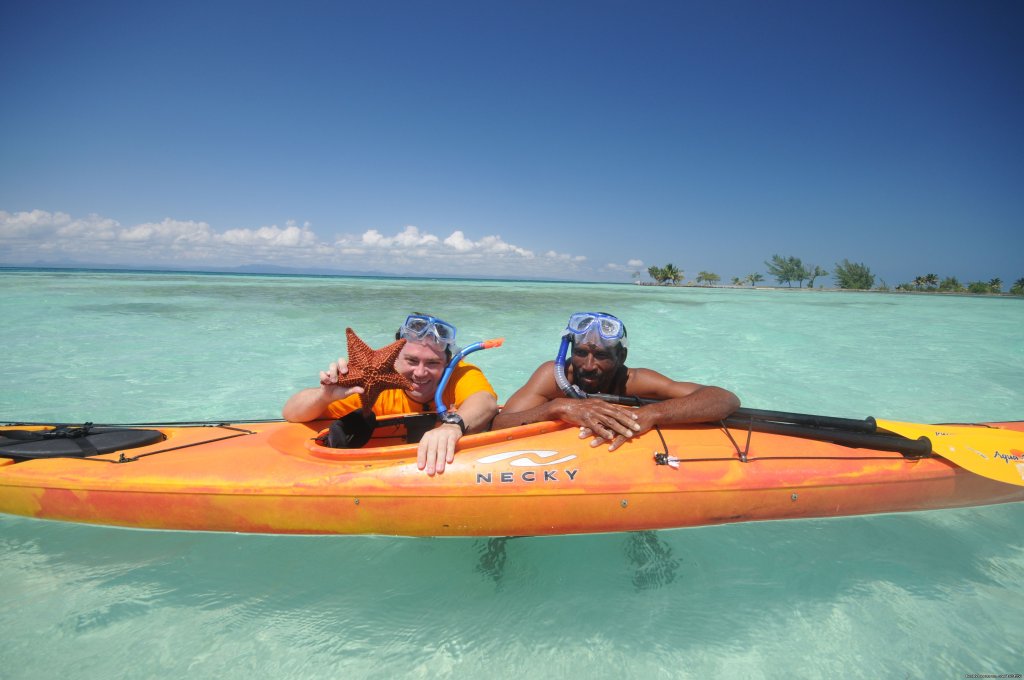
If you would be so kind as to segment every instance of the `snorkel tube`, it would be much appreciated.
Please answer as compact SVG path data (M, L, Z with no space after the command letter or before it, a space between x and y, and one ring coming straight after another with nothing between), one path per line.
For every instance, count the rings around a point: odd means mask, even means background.
M574 398L586 398L587 394L577 386L570 384L566 376L565 363L567 353L570 342L570 332L566 331L563 335L560 347L554 363L554 376L557 385L567 397Z
M460 361L467 355L473 352L485 349L500 347L504 343L504 338L497 338L478 342L471 344L452 357L441 378L436 389L434 399L437 409L438 416L442 415L448 410L443 401L443 393L453 371Z

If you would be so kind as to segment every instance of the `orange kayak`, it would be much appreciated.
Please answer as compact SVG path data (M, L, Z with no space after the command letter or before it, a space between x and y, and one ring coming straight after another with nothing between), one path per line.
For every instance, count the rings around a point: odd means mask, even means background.
M418 536L522 536L648 530L762 520L826 517L961 507L1024 501L1024 488L972 473L940 457L908 458L898 453L721 426L673 427L647 433L611 452L578 438L577 429L551 421L468 436L461 439L455 460L442 474L430 477L416 468L416 445L404 443L405 425L400 421L379 428L366 449L330 449L315 441L325 423L300 424L281 422L154 426L147 429L157 441L85 457L0 458L0 512L36 518L151 529L303 534L372 534ZM1002 430L1024 431L1024 422L988 424ZM8 431L27 428L0 427L0 439Z

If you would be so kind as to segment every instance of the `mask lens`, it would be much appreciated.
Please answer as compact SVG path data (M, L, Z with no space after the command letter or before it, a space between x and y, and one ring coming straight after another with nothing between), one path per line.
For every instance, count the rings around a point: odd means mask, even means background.
M416 335L421 335L427 331L429 326L429 321L425 318L409 316L406 321L405 326L406 329Z
M607 339L615 339L619 337L621 333L621 324L615 320L609 319L600 319L600 334Z
M441 340L448 341L453 340L455 335L455 330L453 326L439 320L436 320L434 324L434 329L437 335Z
M574 314L570 319L568 326L569 330L576 334L584 333L593 323L595 319L592 315L586 314Z

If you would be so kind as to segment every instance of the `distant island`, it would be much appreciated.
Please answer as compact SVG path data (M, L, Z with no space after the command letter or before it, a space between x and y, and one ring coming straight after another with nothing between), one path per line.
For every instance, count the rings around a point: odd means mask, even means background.
M954 276L942 278L932 273L916 277L911 282L901 283L891 289L884 281L875 286L875 277L868 266L862 263L852 263L845 259L835 264L832 274L837 285L826 290L852 290L886 292L938 293L984 295L1007 295L1003 291L1003 282L999 277L985 281L974 281L963 284ZM819 265L805 265L800 258L775 254L765 263L768 273L780 284L792 289L792 283L797 283L797 289L804 289L803 282L808 281L807 289L814 289L814 283L818 278L829 276L829 272ZM693 282L686 282L684 272L671 262L662 267L652 265L646 270L652 282L641 281L642 275L639 271L633 273L634 282L643 285L694 286L717 287L722 278L714 272L700 271ZM761 273L755 272L743 277L734 277L730 287L755 287L766 279ZM1024 276L1013 283L1008 294L1014 296L1024 296Z

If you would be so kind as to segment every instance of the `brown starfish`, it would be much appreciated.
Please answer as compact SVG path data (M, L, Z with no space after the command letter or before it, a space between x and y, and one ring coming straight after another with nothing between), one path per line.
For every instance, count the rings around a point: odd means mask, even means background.
M351 328L346 328L349 362L347 375L340 377L336 384L347 387L357 385L363 387L364 391L360 396L363 412L369 413L383 389L396 388L409 390L414 388L413 382L395 370L394 363L407 340L401 339L375 351L359 338Z

